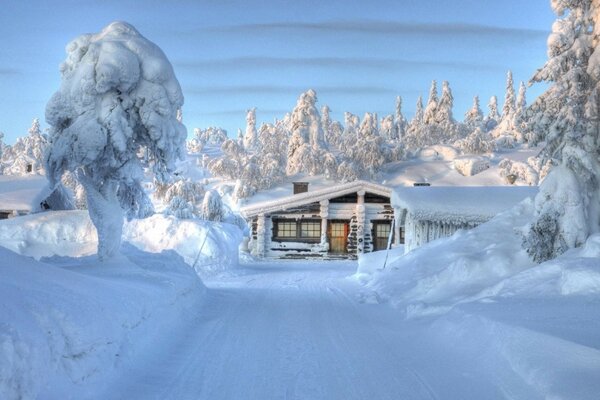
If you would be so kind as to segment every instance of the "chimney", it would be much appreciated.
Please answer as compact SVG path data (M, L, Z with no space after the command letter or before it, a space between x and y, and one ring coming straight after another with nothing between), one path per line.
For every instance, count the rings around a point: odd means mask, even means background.
M307 182L293 182L293 194L296 194L308 192L308 187L309 183Z

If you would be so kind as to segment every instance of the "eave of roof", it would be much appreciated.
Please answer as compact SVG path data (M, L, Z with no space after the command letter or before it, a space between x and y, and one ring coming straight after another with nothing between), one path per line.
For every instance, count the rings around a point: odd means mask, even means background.
M277 211L281 211L341 196L362 190L379 195L387 197L391 197L392 189L388 187L378 184L361 180L357 180L352 182L341 184L318 190L297 194L276 200L262 202L244 207L240 209L241 214L247 218L262 214L269 214Z

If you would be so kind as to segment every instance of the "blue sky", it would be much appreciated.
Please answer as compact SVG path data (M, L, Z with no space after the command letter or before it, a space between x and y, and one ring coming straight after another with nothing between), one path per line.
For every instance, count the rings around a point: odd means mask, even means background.
M431 80L449 80L455 99L454 115L459 120L470 106L474 95L479 94L485 113L490 95L497 95L501 106L503 102L506 70L512 69L516 83L521 80L527 81L546 60L546 39L554 18L548 0L513 0L493 1L471 0L353 0L287 1L179 0L175 1L89 0L39 1L3 0L0 16L0 127L8 144L26 133L33 117L40 117L43 126L45 104L60 84L59 65L65 57L64 48L69 41L82 33L97 32L112 21L121 20L131 23L145 36L161 47L172 63L185 95L184 122L191 133L194 127L221 126L232 136L245 125L245 109L257 107L257 122L269 122L292 109L300 92L312 88L317 91L320 105L329 104L334 119L343 120L344 110L362 115L366 111L377 112L380 117L393 112L396 94L404 98L404 113L411 117L418 94L427 97ZM543 86L537 84L528 91L529 101L543 91Z

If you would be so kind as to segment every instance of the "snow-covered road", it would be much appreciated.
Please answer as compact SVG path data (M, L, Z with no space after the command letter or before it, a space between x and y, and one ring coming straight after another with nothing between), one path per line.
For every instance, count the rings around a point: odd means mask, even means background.
M357 269L354 262L264 262L244 265L238 275L206 282L210 289L207 301L190 319L172 327L170 336L150 343L144 353L131 358L131 362L119 368L119 375L99 398L179 399L457 399L544 398L544 394L494 350L490 353L485 333L474 339L467 334L453 331L454 326L466 326L475 330L486 324L473 315L452 315L450 323L431 320L404 320L390 305L363 302L362 287L350 276ZM460 350L464 341L468 341L468 353Z

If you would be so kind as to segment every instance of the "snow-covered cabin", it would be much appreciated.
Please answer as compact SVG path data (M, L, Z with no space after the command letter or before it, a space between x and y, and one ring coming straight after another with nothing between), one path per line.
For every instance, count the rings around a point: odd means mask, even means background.
M535 196L538 187L524 186L446 187L425 186L423 187L405 187L397 188L392 195L392 204L396 218L396 224L405 234L405 252L408 252L424 244L436 239L450 236L459 229L469 229L488 221L496 215L512 207L526 198Z
M280 199L253 204L242 208L241 212L251 225L250 241L248 247L252 254L261 257L288 258L321 257L355 257L360 253L378 250L386 248L392 230L393 211L390 201L392 190L388 187L360 180L312 191L308 189L308 183L298 182L294 184L294 194Z
M4 219L27 214L31 212L31 205L32 201L46 185L47 181L44 176L34 175L23 176L5 175L0 175L0 219Z

